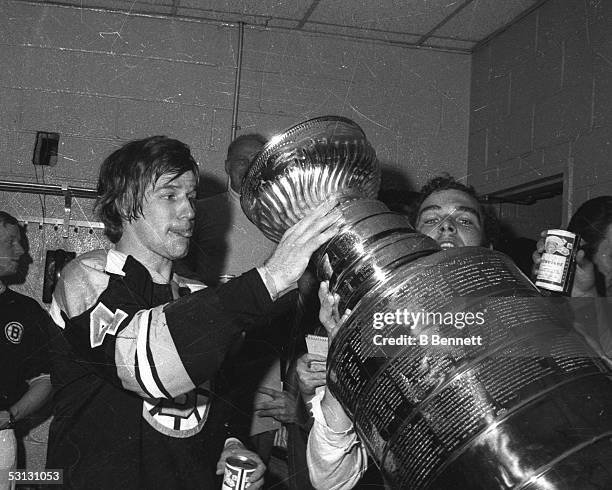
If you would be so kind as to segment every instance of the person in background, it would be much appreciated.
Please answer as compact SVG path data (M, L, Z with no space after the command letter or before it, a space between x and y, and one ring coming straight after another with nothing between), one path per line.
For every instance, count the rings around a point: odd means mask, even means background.
M255 132L238 136L228 147L225 168L229 184L227 192L196 201L194 231L186 264L178 263L179 267L186 265L196 272L195 277L212 287L239 275L268 259L276 247L245 215L240 205L240 191L242 182L252 163L267 142L265 137ZM295 396L282 389L281 368L285 366L282 358L287 343L289 331L286 318L271 319L270 324L248 332L239 348L233 349L234 362L224 372L226 383L231 390L228 394L236 408L233 423L249 436L249 443L267 465L283 423L294 423L296 409ZM291 311L290 303L295 302L294 294L283 297Z
M584 202L573 215L568 225L568 231L579 234L582 240L581 248L577 253L576 260L577 266L571 296L576 297L599 297L612 296L612 196L601 196ZM532 257L536 274L541 260L541 256L544 251L544 238L547 231L543 231Z
M567 227L568 231L580 234L582 245L576 256L576 269L571 294L571 298L603 298L612 296L612 196L601 196L584 202L573 215ZM596 313L596 317L587 317L574 323L575 328L584 336L589 344L601 355L608 360L612 359L612 315L610 311L609 301L572 300L569 304L581 308L583 313L589 309ZM543 231L532 256L534 278L537 273L544 248L545 231ZM574 308L578 318L582 313Z
M227 279L241 274L270 257L275 248L276 244L264 236L260 230L245 216L240 203L240 189L242 181L255 157L261 150L267 141L261 134L252 133L238 136L228 147L225 163L225 171L228 177L228 191L213 196L195 201L195 222L188 255L184 259L177 262L177 268L184 276L190 273L184 269L192 270L190 277L197 278L210 286L214 286Z
M412 218L416 230L434 239L442 249L470 246L482 246L494 248L498 235L499 227L497 219L488 207L480 203L478 195L473 187L463 184L447 174L443 174L428 181L420 190L421 197L416 208L416 214Z
M17 461L17 440L14 429L23 421L44 405L51 393L51 386L47 351L50 320L43 308L34 300L9 289L10 280L17 272L19 264L25 252L22 242L21 230L16 219L8 213L0 211L0 490L14 488L16 481L9 481L9 472L16 469Z
M248 478L252 489L261 488L265 467L256 453L248 450L241 441L224 432L224 407L216 395L214 380L232 344L247 330L267 321L277 299L294 287L314 251L337 232L338 211L331 211L335 203L325 203L286 232L272 256L263 264L213 289L174 274L172 262L186 256L194 224L194 203L199 170L186 144L163 136L155 136L127 143L104 160L99 173L97 211L109 238L116 246L110 250L96 250L77 257L64 268L54 292L51 313L59 334L52 365L52 380L56 390L54 418L50 428L47 467L64 470L64 485L69 488L123 488L208 489L219 488L213 473L222 474L228 456L246 456L258 466ZM220 433L225 440L217 446Z
M314 422L309 436L307 451L311 482L317 490L345 490L353 488L357 485L368 467L367 454L354 429L352 422L338 401L328 389L316 394L316 388L325 385L326 369L325 358L315 354L306 354L298 360L297 369L300 391L306 402L310 404ZM474 189L457 181L452 177L446 174L431 179L421 188L421 197L413 219L416 230L434 239L443 249L471 246L491 246L496 237L497 223L495 217L481 204ZM319 317L327 332L329 344L333 339L341 324L351 311L340 315L337 308L339 296L329 292L329 282L325 281L320 284L319 295L321 306Z

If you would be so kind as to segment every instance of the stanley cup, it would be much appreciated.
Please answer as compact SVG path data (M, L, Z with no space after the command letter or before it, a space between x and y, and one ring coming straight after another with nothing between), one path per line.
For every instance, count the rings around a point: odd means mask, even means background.
M323 201L336 197L343 215L340 231L312 257L319 280L329 279L331 291L340 294L340 310L352 309L331 345L328 360L327 384L354 422L356 430L391 489L530 489L612 489L612 372L571 327L571 313L564 302L543 297L506 255L480 247L466 247L441 251L436 242L414 230L406 219L375 199L381 179L375 153L359 126L347 118L328 116L306 121L273 138L255 161L242 185L242 208L267 237L278 241L285 231Z

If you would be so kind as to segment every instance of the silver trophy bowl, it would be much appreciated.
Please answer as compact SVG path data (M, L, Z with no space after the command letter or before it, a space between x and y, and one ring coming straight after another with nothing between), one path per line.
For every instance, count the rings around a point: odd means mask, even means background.
M286 230L297 222L319 204L331 197L376 198L380 184L380 172L375 153L360 127L349 119L332 116L326 116L310 120L300 124L271 139L250 168L241 188L241 203L245 213L261 230L271 240L278 242Z
M406 217L392 212L375 198L381 178L374 151L359 126L346 118L327 116L300 123L272 139L257 158L242 184L242 205L246 214L269 238L278 241L284 232L321 202L334 196L343 215L339 233L315 253L311 261L319 279L330 280L330 291L340 294L340 310L352 309L329 348L327 384L356 425L356 431L391 489L459 489L463 490L528 489L612 489L612 372L573 329L567 304L543 297L506 255L477 246L441 251L435 241L414 231ZM477 342L458 345L439 345L439 339L481 339ZM376 321L383 313L398 313L394 321L381 327ZM402 320L402 311L418 314L411 324ZM477 315L482 321L465 324L466 312ZM397 339L393 345L377 342L382 338Z

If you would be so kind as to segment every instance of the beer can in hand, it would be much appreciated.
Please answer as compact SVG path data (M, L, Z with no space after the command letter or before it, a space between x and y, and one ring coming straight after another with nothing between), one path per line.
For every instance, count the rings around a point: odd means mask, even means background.
M224 478L223 479L222 490L243 490L247 488L248 484L247 477L254 472L257 467L257 463L250 459L244 456L231 456L226 459Z
M572 286L576 263L576 256L580 243L580 238L577 234L564 230L557 229L547 230L545 241L545 245L536 279L535 285L554 294L566 295L570 295Z

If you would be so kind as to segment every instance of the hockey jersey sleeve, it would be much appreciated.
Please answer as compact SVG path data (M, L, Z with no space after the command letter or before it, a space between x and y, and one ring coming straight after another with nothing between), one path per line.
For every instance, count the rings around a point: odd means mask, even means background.
M33 321L30 332L35 339L32 344L33 348L28 357L24 362L24 373L28 382L43 375L48 376L50 371L48 350L49 346L49 335L52 324L48 314L35 300L29 300L27 306L30 310Z
M146 268L131 257L127 257L119 273L110 273L93 260L75 260L67 265L57 286L51 310L52 317L79 358L106 379L144 397L157 398L173 398L189 391L214 376L224 359L227 351L242 330L265 320L272 307L272 301L257 271L253 270L216 289L203 289L174 301L160 302L156 297L154 284Z

